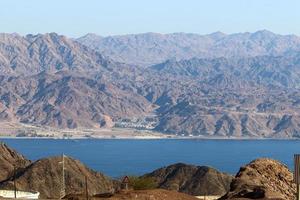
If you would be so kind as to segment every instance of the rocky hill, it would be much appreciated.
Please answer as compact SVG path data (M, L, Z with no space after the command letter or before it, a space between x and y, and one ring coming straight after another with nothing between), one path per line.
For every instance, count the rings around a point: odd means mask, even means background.
M98 53L86 47L63 36L53 33L42 35L29 35L22 37L17 35L3 34L0 35L0 112L0 120L15 121L34 124L53 126L63 128L75 128L79 126L86 127L109 127L113 126L113 119L121 117L130 117L136 115L140 115L152 109L144 97L138 96L131 91L120 88L113 80L127 77L126 66L121 65L104 58Z
M108 59L104 59L102 55L64 36L59 35L55 33L50 33L48 34L28 35L24 37L16 34L0 34L0 73L20 75L18 74L30 75L45 71L55 72L65 70L75 70L80 71L95 70L105 70L109 63Z
M230 175L219 172L217 170L203 166L197 166L180 163L161 168L143 176L153 178L161 189L134 191L123 192L119 190L119 182L113 180L98 172L91 170L79 161L66 156L64 157L65 171L65 194L62 193L63 171L62 160L62 156L46 158L31 162L25 158L20 154L1 143L0 148L0 172L1 177L0 184L0 189L14 189L13 182L15 181L18 190L31 191L36 191L40 192L40 198L60 198L63 194L68 199L85 199L85 176L87 180L88 189L90 197L97 199L107 199L102 196L113 196L109 199L149 199L149 198L158 200L167 199L184 199L189 200L195 199L194 195L205 196L209 195L219 196L225 193L219 200L239 200L243 199L280 200L295 200L296 186L293 182L293 174L286 166L275 160L265 158L257 159L242 167L234 178ZM13 165L17 168L15 177L13 171Z
M131 191L123 192L116 194L111 197L98 197L100 196L89 197L95 200L123 200L130 200L134 199L143 200L150 200L148 199L155 200L197 200L199 199L193 196L181 193L175 191L171 191L160 189L156 189L154 190L145 190ZM86 196L83 194L79 195L69 195L64 199L75 200L85 200Z
M18 173L15 180L17 184L17 189L25 191L36 191L40 192L40 198L60 198L61 196L63 176L62 163L62 157L52 157L38 160L19 172ZM65 157L65 194L69 194L84 193L85 187L85 177L87 177L88 189L90 195L93 195L108 192L113 192L114 190L113 183L111 179L107 177L100 173L94 171L88 168L78 161L73 159L69 157ZM7 180L0 183L0 188L13 189L13 183L14 179L12 177Z
M266 31L228 35L217 33L211 35L201 36L190 34L173 34L169 35L151 34L102 38L91 35L76 41L55 33L21 36L14 34L0 34L0 121L19 122L41 126L73 129L82 127L93 128L112 127L123 123L125 127L153 128L160 132L186 136L221 137L298 138L300 131L299 121L300 83L300 54L298 37L277 35ZM134 49L139 54L127 57L135 64L127 64L111 55L108 50L114 51L114 44L117 49L124 46L122 53L127 56ZM158 49L168 53L148 54L145 47L153 43L157 43L154 52ZM179 52L183 51L188 54L167 52L164 48L170 49L169 45ZM100 45L105 49L99 49L93 46L108 40L107 45ZM188 45L202 50L192 50L196 54L189 53ZM205 54L197 55L199 51L208 53L216 56ZM150 60L159 64L148 66ZM149 55L149 59L139 55ZM120 40L128 42L120 44ZM140 59L135 61L134 56ZM119 51L118 55L123 56Z
M157 183L159 188L178 191L195 196L202 196L206 195L211 196L220 196L225 194L229 189L230 184L233 177L227 174L218 171L212 168L204 166L200 166L188 165L181 163L176 164L161 168L154 171L148 174L144 175L144 177L150 177L154 179Z
M160 119L156 129L171 133L180 133L186 135L198 135L226 137L274 137L278 138L283 137L298 137L299 127L295 122L299 120L298 109L299 94L297 90L299 78L298 74L299 64L297 60L300 58L298 54L288 57L284 56L278 57L259 57L243 59L227 59L223 58L215 59L194 59L178 61L171 60L151 67L151 69L156 71L158 77L175 77L172 81L173 88L168 88L168 92L158 97Z
M13 176L15 169L16 171L24 168L30 164L31 162L24 157L24 156L20 154L16 151L10 148L6 145L4 143L0 142L0 182L5 180L12 176Z
M236 57L250 57L266 55L274 56L288 53L292 51L300 51L300 38L294 35L278 35L266 30L262 30L254 33L247 33L226 34L219 32L206 35L202 35L185 33L163 34L155 33L150 33L103 37L92 34L88 34L76 40L77 41L99 51L115 60L132 64L149 65L160 63L171 58L183 59L187 59L195 57L201 58Z
M226 195L221 198L221 200L230 199L272 199L291 200L295 200L296 186L293 182L293 175L291 171L284 165L277 161L269 159L258 159L253 161L247 165L241 168L232 182L230 187L230 191Z

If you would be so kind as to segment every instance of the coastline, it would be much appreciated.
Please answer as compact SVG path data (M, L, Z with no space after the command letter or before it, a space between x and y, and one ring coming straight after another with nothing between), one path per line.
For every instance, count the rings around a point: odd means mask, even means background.
M146 136L134 137L136 136L128 137L100 137L102 136L96 137L26 137L6 136L0 136L0 140L3 139L29 139L27 140L34 139L39 139L43 140L47 139L56 140L221 140L242 141L248 141L259 140L257 141L265 140L280 141L284 140L291 141L300 141L300 138L265 138L245 137L229 137L231 138L225 137L203 137L199 136L189 137L176 136L168 137L150 137Z
M57 128L42 126L44 127L20 123L0 122L0 139L45 139L78 140L88 139L103 140L235 140L239 141L246 140L299 140L300 138L274 137L257 137L217 136L191 136L193 135L186 136L170 134L159 132L152 130L143 129L125 128L88 128L66 129L57 129Z

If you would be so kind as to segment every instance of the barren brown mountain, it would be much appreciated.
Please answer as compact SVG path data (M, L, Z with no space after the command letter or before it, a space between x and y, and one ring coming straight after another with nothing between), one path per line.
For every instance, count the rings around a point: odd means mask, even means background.
M279 35L266 30L262 30L252 33L247 32L243 33L225 34L221 32L216 32L208 35L204 35L185 33L178 33L168 34L152 33L134 34L115 36L102 37L94 34L89 34L77 39L77 41L99 51L115 60L133 64L148 65L160 63L171 58L183 59L187 59L195 57L202 58L231 57L251 57L265 55L277 55L300 50L300 38L294 35Z
M145 129L154 129L161 132L179 135L212 137L281 138L298 138L300 131L299 118L300 106L300 71L299 37L295 36L283 36L264 31L249 34L226 35L219 33L201 37L190 34L159 35L155 34L133 36L101 39L107 46L100 49L93 46L94 42L84 42L84 38L76 41L54 33L22 36L15 34L0 34L0 120L60 128L101 127L137 127ZM114 43L123 45L122 52L143 60L129 59L135 62L129 64L117 62L108 57L116 58L106 48L112 48ZM147 57L132 54L132 48L141 52L142 46L152 46L156 41L163 41L157 47L145 51L153 51L153 56ZM166 50L178 43L175 41L180 41L184 44L177 48L174 59L171 52ZM150 66L143 63L155 58L160 63ZM208 45L203 54L199 54L200 43ZM142 41L140 47L129 46L135 41ZM193 50L184 48L194 41ZM210 56L213 52L220 52L215 56ZM156 53L163 49L165 53ZM233 50L228 52L228 48Z
M30 161L26 159L23 155L20 154L16 151L12 149L6 145L4 143L0 142L0 182L5 180L7 179L14 174L14 170L21 169L22 169L29 165L30 163Z
M175 191L171 191L160 189L156 189L154 190L145 190L133 191L123 192L116 194L111 197L107 198L94 196L95 197L89 197L89 199L94 200L131 200L135 199L142 200L150 200L148 199L155 200L197 200L197 198L196 197L181 193ZM69 195L64 199L73 200L85 200L86 196L83 194L79 195Z
M36 191L40 192L40 198L60 198L62 194L63 188L63 174L62 157L53 157L39 160L33 163L21 171L19 171L15 180L17 185L17 190L30 191ZM114 188L112 180L104 175L100 173L94 171L88 168L78 161L73 159L69 157L65 157L65 194L69 194L84 193L85 189L85 177L87 178L88 190L91 195L108 192L113 192ZM0 183L0 187L7 189L13 189L13 183L14 179L12 177L6 181Z
M258 159L253 161L247 165L241 168L234 179L231 184L230 191L226 195L221 198L222 200L229 199L272 199L291 200L295 200L296 186L293 182L293 175L291 171L284 165L277 161L269 159Z
M228 190L233 177L227 174L218 171L212 168L204 166L196 166L180 163L161 168L143 176L150 177L154 179L157 183L159 188L178 191L195 196L202 196L206 195L215 196L219 196L224 195Z

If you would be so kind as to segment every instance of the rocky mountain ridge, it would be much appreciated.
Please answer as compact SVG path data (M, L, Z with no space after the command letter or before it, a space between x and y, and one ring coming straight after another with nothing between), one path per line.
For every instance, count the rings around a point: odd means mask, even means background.
M234 57L251 57L267 55L274 56L285 54L289 54L291 52L300 50L300 37L293 35L281 35L273 33L267 30L261 30L253 33L245 32L246 33L225 34L220 32L204 35L185 33L178 33L166 34L152 33L134 34L115 36L102 37L95 34L88 34L75 40L101 52L105 55L110 57L118 61L132 64L149 65L160 63L171 58L182 59L189 59L194 57L203 58L214 58L223 57L227 58Z
M22 155L1 142L0 149L0 189L6 189L13 190L15 181L18 190L33 191L38 191L40 194L40 198L60 198L63 194L68 198L85 198L85 188L87 179L89 195L92 196L96 195L99 199L106 199L108 198L101 198L101 194L106 194L113 199L131 199L138 196L142 199L156 198L160 200L163 194L164 199L194 199L194 195L207 196L219 196L221 200L257 199L268 200L291 200L295 198L296 186L293 182L293 174L286 166L278 161L272 159L264 158L257 159L241 167L239 171L234 178L228 174L222 173L212 168L204 166L197 166L179 163L164 167L142 176L140 178L150 177L156 182L159 189L132 191L125 192L120 191L120 182L113 180L99 172L93 171L79 161L67 156L59 156L47 158L43 158L33 162L29 161ZM63 161L65 168L65 193L62 193ZM187 194L178 193L177 191L182 192Z
M263 158L252 161L252 162L240 168L240 171L236 175L231 184L230 191L219 200L236 199L270 199L287 200L291 200L295 199L296 189L296 185L293 181L293 175L291 171L283 164L275 160Z
M182 163L178 163L169 166L158 169L148 174L144 175L144 177L150 177L154 179L157 183L159 188L178 191L189 194L195 196L203 196L207 195L222 196L228 191L233 177L230 174L222 173L212 168L205 166L199 166L189 165Z
M0 34L0 121L19 122L30 124L63 128L91 127L95 128L108 127L113 127L115 123L121 120L127 121L131 124L140 119L155 118L147 121L158 122L148 127L146 123L138 128L154 127L156 131L179 135L189 135L209 137L282 138L298 138L300 133L299 112L300 95L298 90L300 86L300 54L297 50L297 36L281 36L265 31L261 32L230 35L216 33L206 37L212 40L226 40L230 41L226 47L232 50L230 45L241 44L246 45L239 38L248 40L266 48L270 42L275 45L270 47L269 51L260 52L256 45L257 54L218 57L192 58L188 55L181 60L166 56L167 61L149 66L145 65L141 66L138 61L134 64L122 63L110 59L108 54L92 47L93 42L84 45L77 41L55 33L21 36L14 34ZM179 37L192 39L197 36L189 34L174 34ZM278 44L287 40L286 47L279 48ZM165 60L163 55L154 57ZM271 50L275 46L280 49ZM124 52L131 52L125 48ZM199 48L203 46L198 44Z
M0 181L6 180L7 179L12 176L13 176L15 168L24 168L30 164L31 162L22 155L20 154L16 151L10 148L5 144L1 142L0 145Z
M62 188L62 180L63 175L62 170L62 156L54 157L37 160L18 172L15 178L12 177L0 183L0 188L5 189L13 189L13 180L17 183L18 190L25 191L38 191L40 194L40 198L59 198L63 195L66 195L72 193L84 193L85 177L87 177L88 189L91 194L98 194L110 192L114 192L114 187L112 179L107 177L101 173L93 171L85 166L79 161L69 157L65 156L64 162L65 166L65 194L61 194Z

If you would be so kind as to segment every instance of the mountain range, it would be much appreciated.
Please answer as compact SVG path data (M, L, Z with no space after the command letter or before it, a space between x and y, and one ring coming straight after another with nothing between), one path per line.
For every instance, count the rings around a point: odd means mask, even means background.
M141 127L148 128L147 123L155 121L152 129L165 133L181 135L193 135L209 137L257 137L290 138L299 137L300 129L299 109L300 105L300 37L293 35L280 35L265 30L252 33L225 34L218 32L207 35L187 34L183 33L167 34L150 33L130 35L103 37L91 34L75 39L53 33L21 36L17 34L0 34L0 120L61 128L96 127L110 127L124 125L129 126L140 121L145 122Z
M199 58L240 57L250 57L266 55L275 56L284 54L288 54L291 52L300 50L300 38L294 35L279 35L266 30L262 30L254 33L245 32L247 33L225 34L220 32L204 35L185 33L162 34L156 33L135 34L129 35L114 36L102 37L95 34L88 34L75 40L90 47L117 61L133 64L137 64L146 66L160 63L171 58L178 59L189 59L195 57Z

